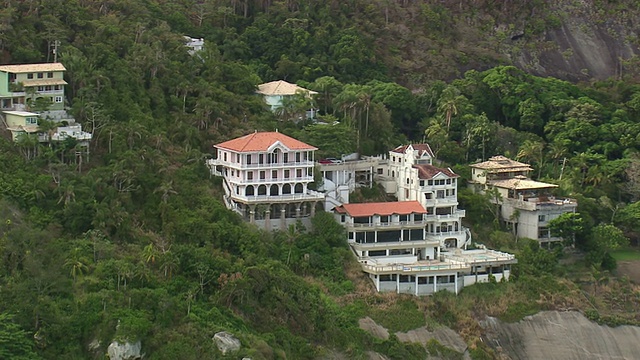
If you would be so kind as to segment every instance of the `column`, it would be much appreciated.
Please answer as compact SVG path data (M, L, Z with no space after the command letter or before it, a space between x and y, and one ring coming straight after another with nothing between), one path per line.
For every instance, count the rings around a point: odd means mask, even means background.
M251 224L255 224L255 205L251 205L249 211L249 221Z
M415 295L417 296L419 295L418 286L418 277L416 274L415 279Z
M434 275L433 292L436 293L437 291L437 275Z
M270 231L271 229L271 220L270 215L271 211L270 210L271 204L268 204L269 208L265 211L264 221L265 219L265 229L266 231Z
M280 212L280 219L281 227L280 225L281 230L285 231L287 227L286 224L286 205L282 205Z
M396 290L399 295L400 291L399 286L400 285L399 278L400 278L400 274L396 274Z
M310 213L311 217L314 217L315 215L316 208L317 202L312 202L311 205L312 207Z
M301 209L302 203L297 203L296 206L296 218L300 218L301 216Z
M458 274L457 271L455 275L454 282L455 293L457 296L458 292Z

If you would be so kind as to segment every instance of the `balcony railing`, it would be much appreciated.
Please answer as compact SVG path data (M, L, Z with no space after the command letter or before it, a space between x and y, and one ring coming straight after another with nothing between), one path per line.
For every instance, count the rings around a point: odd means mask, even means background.
M229 197L242 202L253 203L285 202L304 201L319 201L324 200L324 194L311 190L307 190L307 193L303 194L298 193L296 194L270 195L259 195L251 196L237 195L233 194Z
M207 162L212 166L220 165L240 170L261 169L285 168L306 167L314 167L314 162L310 160L300 161L296 162L292 161L287 162L265 163L262 164L256 163L249 164L226 161L219 159L209 159Z
M418 246L433 245L438 245L440 242L437 240L422 239L424 240L409 240L389 242L360 243L358 242L352 241L348 244L357 249L382 248L394 248L399 246L406 247Z
M378 265L362 264L362 268L365 272L374 274L389 273L400 273L404 274L411 273L415 273L431 271L463 270L470 270L470 266L464 263L450 262L441 262L439 263L430 263L406 265L399 264L389 265Z

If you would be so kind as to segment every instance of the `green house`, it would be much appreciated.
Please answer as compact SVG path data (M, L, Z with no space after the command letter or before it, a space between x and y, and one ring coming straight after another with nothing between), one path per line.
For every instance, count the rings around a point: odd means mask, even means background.
M11 132L13 141L17 141L22 134L30 134L37 133L39 129L38 122L39 115L35 113L23 111L3 111L4 120L6 124L7 129Z
M64 87L67 83L63 78L65 67L60 63L44 63L42 64L0 65L0 109L5 110L23 110L29 108L29 106L40 99L48 101L50 105L47 110L64 110Z

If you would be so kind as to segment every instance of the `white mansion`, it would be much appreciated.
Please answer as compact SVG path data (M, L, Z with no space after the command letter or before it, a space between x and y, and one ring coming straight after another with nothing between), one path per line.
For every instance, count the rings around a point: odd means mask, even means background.
M322 176L321 192L310 190L308 186L313 180L314 158L314 147L277 132L255 133L215 145L218 158L207 161L213 174L224 177L225 205L240 214L244 219L265 229L281 229L298 220L307 220L322 203L347 230L347 240L356 257L378 291L391 291L416 295L426 295L441 290L449 290L457 293L462 287L479 282L509 280L510 265L518 262L513 255L487 249L481 246L471 251L471 232L461 224L466 212L458 208L457 194L458 176L449 168L440 168L433 165L433 153L426 143L401 146L382 156L350 161L324 161L315 163ZM349 204L349 192L359 186L372 186L374 181L382 185L387 193L396 197L400 201L394 202Z

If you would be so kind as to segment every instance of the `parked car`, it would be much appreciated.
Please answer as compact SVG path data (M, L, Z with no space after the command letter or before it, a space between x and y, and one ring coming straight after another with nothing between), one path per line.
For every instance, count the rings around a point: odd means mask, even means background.
M343 161L335 158L326 158L318 161L321 164L339 164Z

